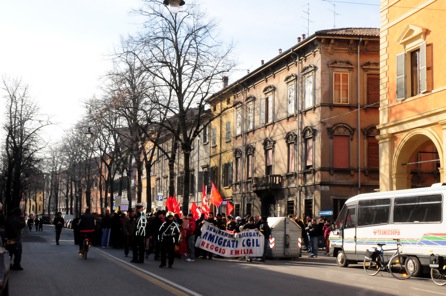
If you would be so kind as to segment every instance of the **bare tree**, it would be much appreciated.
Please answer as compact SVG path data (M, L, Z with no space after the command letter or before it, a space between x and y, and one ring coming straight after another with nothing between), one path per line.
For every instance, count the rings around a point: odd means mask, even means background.
M180 145L184 160L183 173L183 200L182 204L183 212L187 212L189 208L190 156L193 142L203 127L204 107L206 98L213 94L221 84L222 78L228 74L235 65L230 56L232 50L231 46L226 47L216 39L216 26L213 21L209 21L205 14L192 1L188 1L187 8L176 13L170 11L158 0L144 0L145 6L137 12L147 17L147 22L143 25L146 29L137 36L135 36L130 40L138 47L133 52L137 57L150 80L151 94L150 99L159 109L159 113L166 113L170 119L156 123L160 125L174 137L173 143Z
M4 149L4 191L6 208L11 209L19 206L26 180L24 173L35 168L40 160L38 154L44 147L44 142L39 134L44 127L50 124L47 118L44 119L39 113L39 107L30 99L28 86L24 85L19 79L10 79L2 78L2 89L5 93L4 97L7 103L6 113L5 115L6 121L3 127L6 132L6 136Z

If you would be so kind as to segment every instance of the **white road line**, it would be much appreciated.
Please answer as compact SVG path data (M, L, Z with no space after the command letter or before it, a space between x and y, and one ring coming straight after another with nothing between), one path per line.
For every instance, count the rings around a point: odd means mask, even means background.
M437 292L429 290L416 288L412 288L413 290L422 291L424 296L425 295L427 295L423 293L437 294L440 295L445 295L445 292Z
M202 295L198 293L180 285L164 278L157 275L127 262L97 248L95 248L95 251L98 251L105 255L114 259L125 265L130 266L135 269L158 280L163 282L176 288L190 294L191 295L198 296L202 296Z

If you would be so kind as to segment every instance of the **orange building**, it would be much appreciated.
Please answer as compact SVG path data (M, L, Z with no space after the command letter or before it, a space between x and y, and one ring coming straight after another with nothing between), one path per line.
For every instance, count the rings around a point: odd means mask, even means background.
M428 186L436 182L445 182L444 169L446 137L446 100L442 100L446 95L446 76L442 72L446 65L446 56L441 53L446 43L442 33L446 26L446 1L438 0L381 0L380 62L380 123L378 127L380 131L379 141L380 153L380 190L385 191L390 190Z

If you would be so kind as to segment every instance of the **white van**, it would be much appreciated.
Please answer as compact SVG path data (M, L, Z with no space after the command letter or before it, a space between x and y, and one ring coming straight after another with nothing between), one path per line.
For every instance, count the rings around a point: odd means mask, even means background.
M445 184L436 184L431 187L384 192L361 194L348 199L339 214L335 224L335 228L330 235L330 251L337 259L338 266L345 267L352 263L363 261L366 249L375 246L379 243L385 243L384 249L396 249L396 239L400 239L403 245L402 250L406 262L406 266L415 276L428 271L431 253L446 256L446 188Z

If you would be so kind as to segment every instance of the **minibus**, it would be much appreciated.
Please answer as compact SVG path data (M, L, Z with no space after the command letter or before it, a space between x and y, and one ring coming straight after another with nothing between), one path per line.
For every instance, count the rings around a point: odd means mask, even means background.
M409 272L416 276L429 271L430 254L446 256L446 230L445 211L446 184L434 184L432 187L360 194L347 200L335 221L334 228L330 234L330 252L337 260L337 264L342 267L346 267L351 263L356 263L363 261L366 250L372 247L376 247L378 243L386 244L383 248L389 250L389 256L396 248L396 239L400 239L406 266Z

